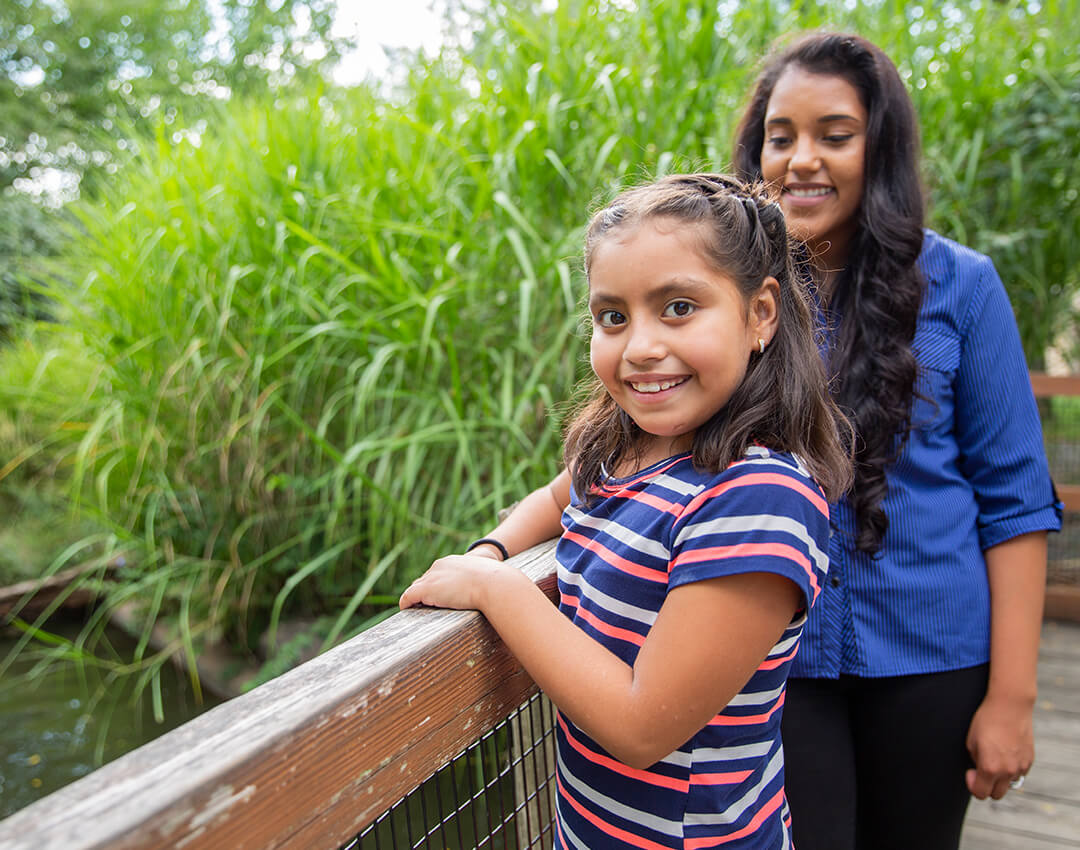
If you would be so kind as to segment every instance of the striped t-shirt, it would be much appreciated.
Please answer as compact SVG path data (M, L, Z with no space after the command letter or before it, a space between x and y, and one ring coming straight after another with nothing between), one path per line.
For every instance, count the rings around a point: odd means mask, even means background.
M757 448L719 474L696 471L689 455L667 459L628 478L608 480L600 491L604 497L586 509L574 494L563 516L564 532L558 545L560 610L590 636L632 665L670 589L694 581L747 572L772 572L791 578L804 592L807 609L819 593L827 568L828 506L818 486L793 456ZM741 691L709 724L678 749L647 769L634 769L619 762L560 713L557 718L558 788L557 847L578 850L614 848L789 848L790 820L784 794L780 723L787 675L805 620L805 611L797 616Z

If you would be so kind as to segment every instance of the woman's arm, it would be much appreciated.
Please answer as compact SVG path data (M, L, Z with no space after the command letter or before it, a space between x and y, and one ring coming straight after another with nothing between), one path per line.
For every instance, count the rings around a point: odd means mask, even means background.
M505 546L508 552L512 556L540 543L560 535L562 531L561 516L570 499L570 475L565 469L547 485L537 489L520 501L507 517L486 536L497 540ZM482 544L469 553L501 560L501 554L497 548L488 544Z
M1036 670L1044 600L1047 550L1045 532L1033 532L1010 539L985 551L991 597L991 640L989 681L986 696L973 718L966 744L977 767L967 772L967 787L975 797L1000 799L1008 791L1009 781L1028 772L1034 759L1032 715L1036 697Z
M590 637L559 612L524 574L483 557L453 556L439 560L400 597L402 609L418 603L453 608L480 609L519 661L562 712L616 758L632 767L646 768L681 745L700 729L739 692L775 644L803 602L802 593L793 581L772 573L749 573L693 582L671 590L632 667Z

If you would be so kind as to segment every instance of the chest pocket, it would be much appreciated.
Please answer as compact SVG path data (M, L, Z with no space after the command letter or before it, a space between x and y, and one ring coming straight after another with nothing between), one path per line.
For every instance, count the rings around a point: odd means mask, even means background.
M953 334L934 330L920 330L916 335L912 345L919 367L916 383L917 394L912 407L912 427L919 429L939 428L943 425L951 427L953 416L953 382L959 367L961 350L959 338Z

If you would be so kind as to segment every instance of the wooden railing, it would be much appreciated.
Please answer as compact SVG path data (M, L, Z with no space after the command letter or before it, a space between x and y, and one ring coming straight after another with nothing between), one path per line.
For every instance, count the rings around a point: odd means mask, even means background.
M62 848L253 850L339 848L536 692L535 685L478 612L430 610L403 611L351 640L240 697L231 700L20 811L0 823L0 848L7 850ZM553 541L511 559L553 599L556 593Z

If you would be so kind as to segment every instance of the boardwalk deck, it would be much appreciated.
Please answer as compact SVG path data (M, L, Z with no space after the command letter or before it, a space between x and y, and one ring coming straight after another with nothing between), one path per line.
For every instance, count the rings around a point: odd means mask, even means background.
M1021 791L1011 792L1001 801L972 801L965 825L961 850L1061 850L1065 848L1080 848L1080 624L1048 620L1044 626L1039 669L1039 697L1035 716L1036 762Z

